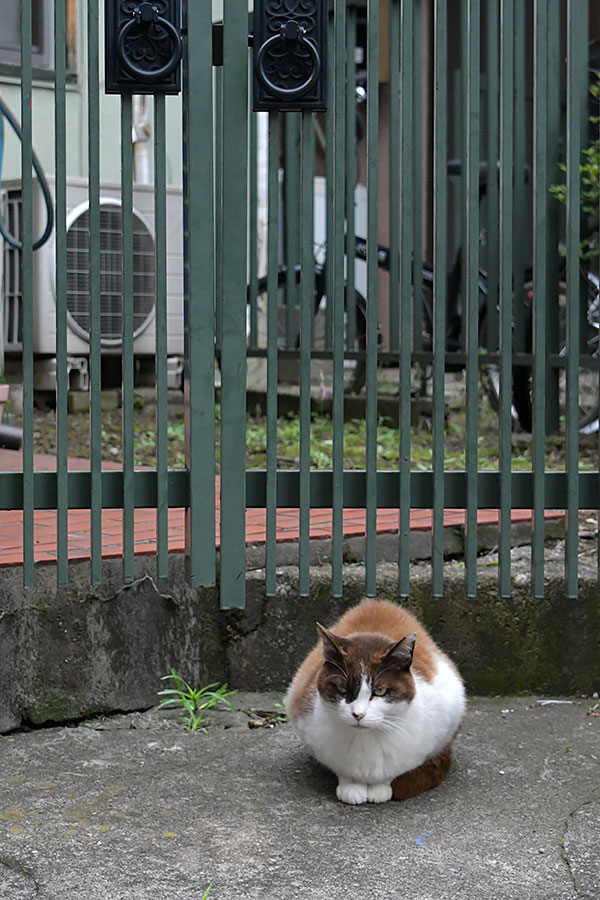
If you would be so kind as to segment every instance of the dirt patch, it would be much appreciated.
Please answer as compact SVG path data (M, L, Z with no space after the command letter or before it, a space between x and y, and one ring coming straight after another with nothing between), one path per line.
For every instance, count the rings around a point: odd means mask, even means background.
M154 466L156 461L156 410L154 405L138 402L134 411L134 460L136 466ZM122 418L122 409L102 412L101 448L103 461L123 462ZM90 419L88 413L80 412L68 415L68 456L90 458ZM52 455L56 454L56 418L54 410L35 410L34 419L34 452ZM169 408L168 422L169 452L169 468L182 468L185 464L185 459L183 442L184 428L184 415L183 406L174 406Z

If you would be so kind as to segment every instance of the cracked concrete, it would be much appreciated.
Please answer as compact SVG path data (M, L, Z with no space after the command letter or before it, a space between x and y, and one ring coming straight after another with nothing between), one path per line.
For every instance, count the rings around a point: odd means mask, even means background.
M535 698L470 699L468 715L455 744L454 764L446 781L433 791L403 803L349 808L335 800L335 779L311 760L288 725L250 729L245 709L275 710L280 694L235 694L236 712L218 713L206 734L182 731L173 712L121 715L75 727L55 727L0 737L0 859L18 862L18 866L0 866L1 900L32 900L37 882L42 900L141 900L199 900L212 881L210 900L280 900L348 898L352 900L474 900L597 900L600 863L598 856L600 809L600 717L592 714L596 700L540 705Z
M89 564L71 565L69 588L56 590L54 567L42 567L37 574L36 589L25 593L9 569L0 573L0 608L8 613L0 623L0 733L20 726L73 720L100 713L148 708L155 702L157 680L173 666L197 683L226 680L223 649L222 621L216 589L194 591L185 584L182 557L173 561L173 577L168 586L157 584L145 560L136 560L135 581L124 586L121 565L112 562L104 566L102 587L89 588Z
M145 587L149 587L151 591L155 593L161 600L170 602L177 606L178 602L177 598L172 594L162 592L154 577L147 573L145 573L135 580L131 582L123 584L113 596L107 599L110 601L116 600L123 594L132 590L137 590Z
M0 884L8 897L12 900L30 900L35 897L39 897L39 887L30 871L16 860L0 857Z
M600 893L600 802L596 800L585 804L571 814L568 821L563 846L564 857L570 871L577 894L583 900L598 900ZM598 763L600 771L600 757Z

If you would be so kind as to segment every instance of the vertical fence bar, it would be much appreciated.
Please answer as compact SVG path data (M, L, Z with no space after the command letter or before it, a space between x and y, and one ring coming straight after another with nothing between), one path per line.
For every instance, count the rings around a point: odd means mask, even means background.
M366 439L366 595L371 597L376 595L376 536L377 514L377 326L378 319L377 252L378 241L379 107L379 0L367 0L367 87L368 91L367 108L367 314Z
M258 142L257 115L252 109L251 97L249 98L248 121L249 132L248 136L249 150L248 189L249 214L248 225L248 266L249 288L248 292L249 310L249 346L255 349L258 345L257 283L258 257L257 232L258 187L257 154ZM250 58L249 66L253 65Z
M423 309L422 298L423 228L423 133L424 80L423 69L423 18L424 12L421 0L413 0L413 69L411 81L411 87L413 98L413 146L415 151L412 155L413 217L414 286L412 323L412 341L413 349L418 350L422 349L422 327Z
M301 119L300 114L289 112L284 117L284 170L285 174L284 187L284 199L285 259L287 270L286 301L286 349L295 349L298 332L297 307L299 300L299 288L295 275L295 267L300 261L299 234L300 158L300 141Z
M561 3L550 3L548 8L548 171L550 184L558 184L564 181L564 175L560 167L562 142L561 129L561 109L560 88L561 74L564 67L561 49ZM551 250L549 254L547 276L548 294L549 298L559 298L559 287L561 263L560 253L556 251L560 244L560 233L561 205L554 199L549 202L548 223L548 245ZM546 380L546 430L549 435L560 430L560 407L559 384L561 369L549 367ZM559 322L560 314L560 303L551 301L547 306L546 317L547 353L551 355L560 352Z
M336 0L335 6L334 79L334 94L333 99L334 119L333 150L334 212L334 230L331 239L333 282L333 310L333 425L332 471L333 487L332 526L332 597L342 597L343 536L344 402L344 248L345 240L344 213L347 206L344 192L345 184L346 114L346 94L347 62L349 53L354 51L346 47L346 0ZM348 293L347 308L354 307L354 292ZM354 260L352 255L348 260L348 270L353 267Z
M485 208L486 212L485 223L486 228L485 253L487 276L487 310L486 314L488 349L497 349L499 332L498 313L499 231L499 185L498 178L499 142L498 129L499 90L498 75L499 27L499 11L498 0L487 0L486 11L486 45L487 59L486 64L487 86L487 114L486 119L488 176Z
M335 178L334 174L335 158L334 150L335 132L334 120L336 115L335 103L329 102L326 109L325 146L326 193L326 238L327 242L326 269L326 293L327 301L325 309L325 347L332 348L333 342L333 329L334 265L333 250L335 226L334 212ZM329 16L328 31L328 47L333 48L334 76L331 80L335 88L336 31L337 13L334 5L334 17Z
M101 440L102 422L101 399L101 334L100 217L100 162L99 158L100 142L99 117L99 41L98 0L90 0L88 5L88 151L89 231L90 339L90 419L91 477L91 582L96 585L101 582L102 564L102 505Z
M399 297L400 307L398 345L400 349L399 374L399 455L400 485L399 508L398 587L400 596L407 597L410 589L410 479L411 457L411 343L412 292L421 293L421 268L420 259L413 258L413 213L416 188L413 184L413 160L419 153L418 147L413 149L413 118L414 98L412 81L414 74L414 0L402 0L391 7L392 21L399 20L394 39L400 41L399 75L401 80L395 84L400 95L392 94L392 104L400 103L400 131L398 184L392 192L392 205L400 204L399 237L400 254L399 265L400 293Z
M547 0L536 0L534 8L534 244L534 323L533 438L532 455L534 498L532 548L532 588L534 597L543 597L544 585L545 436L546 325L547 285L547 213L548 208L547 145Z
M156 427L156 455L157 489L156 525L157 537L157 578L163 579L168 577L168 398L167 371L167 278L166 265L167 251L166 228L166 136L165 97L161 93L154 96L154 189L156 302L155 311Z
M132 94L122 94L121 99L121 168L122 260L122 439L123 465L123 509L122 532L123 556L123 578L125 583L132 583L134 576L134 441L134 404L133 391L134 387L133 294L133 153L132 137Z
M212 46L211 4L188 2L184 4L183 154L184 222L184 318L185 352L184 390L185 402L186 464L189 474L189 505L186 511L186 579L193 586L215 584L215 454L214 365L214 292L213 141Z
M467 126L466 107L468 88L467 68L468 16L469 0L461 0L460 7L460 68L452 73L452 97L448 96L448 104L454 106L454 115L448 123L448 152L463 162L460 178L448 178L450 203L454 210L453 220L448 229L451 252L455 251L457 247L464 248L467 242L467 226L464 201L466 180L466 172L465 168L467 137ZM466 309L465 274L461 272L458 287L458 302L462 308ZM466 328L460 330L459 345L461 351L465 350ZM458 242L452 240L451 234L458 235ZM449 321L447 327L452 327Z
M486 119L488 175L487 186L485 255L487 274L487 322L488 348L495 350L498 345L498 272L499 268L498 253L499 244L498 225L498 116L499 96L498 73L498 37L499 31L498 0L488 0L486 11L487 15L486 30L487 70L487 115Z
M215 193L214 216L215 221L214 234L214 270L216 307L215 312L216 342L218 347L222 348L222 337L223 325L222 321L223 273L223 254L222 250L223 232L223 210L222 206L223 188L223 66L219 66L214 69L213 81L214 101L214 187Z
M512 409L511 351L512 347L513 239L513 189L514 167L513 138L514 116L513 103L514 81L514 0L501 0L500 25L500 179L499 214L500 263L499 278L500 316L500 408L499 412L500 436L499 452L501 505L499 527L499 592L501 597L508 598L511 594L511 527ZM488 294L488 311L490 306L490 299Z
M33 192L32 165L32 66L31 62L32 44L32 0L23 0L21 7L21 120L22 210L22 295L23 335L22 348L23 386L23 442L22 446L23 486L23 582L26 589L34 586L34 505L33 410L34 406L33 383Z
M223 269L223 320L221 422L221 608L242 608L245 603L245 441L240 439L245 432L246 420L246 315L247 241L247 125L248 53L246 0L229 0L224 12L223 131L223 259L227 261Z
M515 69L514 86L515 90L514 99L514 212L513 273L515 284L520 285L524 284L526 267L528 262L526 230L529 219L525 181L526 155L526 138L528 121L526 103L526 41L525 0L516 0L514 14L514 55ZM523 302L518 302L513 307L514 325L514 337L513 352L523 352L527 349L525 338L525 306Z
M447 0L435 0L434 13L434 90L433 133L434 149L433 172L434 289L433 431L433 485L434 497L432 551L432 590L434 597L443 595L444 450L445 354L446 304L447 297L446 280L447 135Z
M597 563L596 567L597 589L600 593L600 507L596 511L597 534L596 547ZM600 93L592 99L588 94L588 101L593 115L599 117L600 122ZM595 373L594 386L600 396L600 370ZM600 428L596 436L595 445L598 459L600 459ZM600 353L600 345L596 343L595 354ZM589 290L589 285L586 285L586 291ZM596 78L596 85L600 81ZM591 348L587 348L587 352L590 352ZM585 306L587 307L587 296ZM597 411L599 416L600 416L600 411ZM600 221L598 225L600 230Z
M580 216L582 119L587 120L587 77L588 3L581 0L567 0L567 112L566 121L567 143L566 247L567 307L566 339L567 355L566 384L566 416L567 528L565 553L566 596L575 599L578 593L578 580L579 444L579 363L581 303L580 288Z
M300 222L301 250L300 318L300 353L299 476L300 503L299 520L299 593L301 597L308 597L310 589L310 462L311 412L310 383L311 375L311 353L313 314L314 268L313 245L313 172L314 150L313 116L312 112L303 112L301 119L301 160L300 196L301 210Z
M478 359L479 335L479 181L480 131L480 0L468 0L467 10L466 49L466 108L465 119L466 131L464 144L465 150L465 231L466 237L465 256L467 365L466 370L466 412L467 430L466 453L467 493L465 579L466 596L475 598L477 591L477 519L478 497L477 485L478 469L478 394L479 382ZM488 174L488 183L497 182L496 165Z
M400 92L400 3L390 0L389 9L389 173L389 264L390 268L389 283L389 350L398 351L400 344L400 304L401 300L400 283L400 236L401 232L400 217L400 197L402 197L402 210L406 211L406 206L409 202L409 196L400 193L400 173L407 162L401 158L401 137L405 137L404 122L400 123L400 99L404 100L402 109L406 112L406 98ZM412 52L412 31L402 32L402 50L406 55L409 45Z
M345 200L347 277L347 295L348 299L346 313L347 324L346 339L346 347L354 350L356 337L356 308L353 299L355 295L355 196L358 144L357 121L358 112L356 98L356 7L348 6L346 14L347 33L346 38L346 156L345 160L346 170Z
M266 596L274 596L276 592L276 568L277 546L276 540L277 518L277 420L278 312L278 261L279 239L279 132L280 118L278 112L269 112L268 184L268 227L267 250L267 395L266 402L267 428L266 489L267 496L266 517Z
M56 296L56 349L57 363L56 386L56 447L57 469L57 587L63 587L68 584L68 386L67 359L66 244L66 25L66 0L55 0L55 213L55 274Z

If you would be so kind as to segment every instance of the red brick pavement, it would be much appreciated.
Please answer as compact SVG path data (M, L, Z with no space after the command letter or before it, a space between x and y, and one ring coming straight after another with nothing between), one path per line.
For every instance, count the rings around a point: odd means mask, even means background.
M22 511L0 511L0 566L19 566L23 561ZM34 557L36 562L57 562L56 511L34 510ZM85 560L90 558L90 510L70 510L68 514L68 551L70 560ZM136 554L156 554L156 511L152 509L136 509L134 517L134 546ZM123 511L119 509L102 510L102 550L104 558L113 558L122 556L122 533ZM280 508L277 512L277 542L294 542L299 540L299 509ZM181 509L169 509L168 552L185 552L185 511ZM264 544L266 539L266 510L249 508L246 512L246 544L251 545ZM312 509L310 513L310 539L322 539L331 537L332 513L331 509ZM344 509L343 514L343 527L345 538L365 535L366 515L365 509ZM398 510L380 508L377 512L377 534L398 533ZM432 510L411 509L410 528L415 531L430 531L432 526ZM22 471L22 458L20 452L0 449L0 471ZM444 510L444 526L455 526L465 524L465 510ZM35 455L34 468L40 471L52 471L57 467L54 457ZM478 524L498 524L498 510L478 510ZM512 522L531 521L532 513L528 510L512 510ZM90 468L87 460L69 458L69 469L84 470ZM120 463L104 463L104 468L120 469ZM563 512L551 512L546 515L553 518L561 517ZM217 507L219 500L219 481L217 476L216 483ZM217 520L217 547L220 539Z

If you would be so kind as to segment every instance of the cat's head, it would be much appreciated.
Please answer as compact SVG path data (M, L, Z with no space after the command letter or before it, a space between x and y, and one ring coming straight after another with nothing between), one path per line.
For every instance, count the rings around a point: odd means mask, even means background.
M317 688L323 700L340 720L350 726L359 728L384 727L391 717L395 717L414 698L415 684L410 670L416 637L412 632L399 641L393 641L379 634L364 634L348 637L341 637L317 624L322 638L323 661L317 680Z

